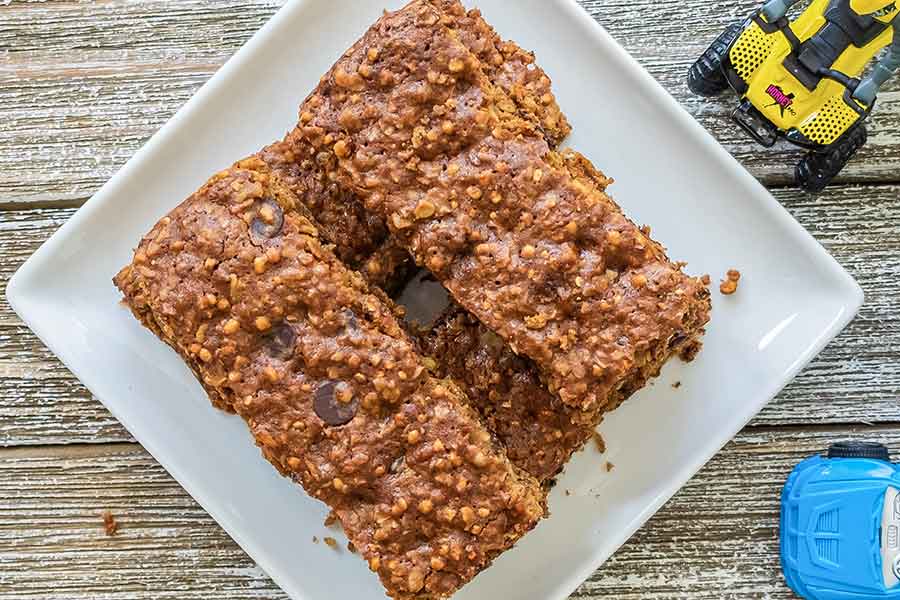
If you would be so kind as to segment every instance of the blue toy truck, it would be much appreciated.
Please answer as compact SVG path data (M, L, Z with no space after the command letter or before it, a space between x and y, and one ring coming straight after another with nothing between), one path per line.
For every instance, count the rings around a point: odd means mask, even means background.
M811 600L860 600L870 598L900 598L900 467L890 462L888 451L883 445L864 442L843 442L831 446L826 456L815 456L800 463L790 474L782 494L780 552L783 571L789 587L801 597Z

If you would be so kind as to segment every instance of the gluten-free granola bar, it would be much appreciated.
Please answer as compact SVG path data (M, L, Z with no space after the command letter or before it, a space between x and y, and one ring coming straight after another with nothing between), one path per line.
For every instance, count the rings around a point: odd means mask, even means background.
M511 462L525 470L547 486L561 472L572 455L596 435L596 422L585 423L580 417L579 410L565 404L544 386L540 371L530 359L516 355L504 341L460 307L454 305L447 309L420 339L422 350L434 358L434 371L438 376L451 378L460 385L491 431L506 448ZM655 344L607 400L605 412L611 411L644 386L650 378L656 376L671 356L679 353L689 360L696 350L707 314L701 304L697 313L685 315L684 330L694 332L667 345Z
M337 185L328 175L334 168L334 156L319 152L295 129L287 134L284 139L265 147L259 155L297 195L319 224L322 236L334 245L336 255L353 268L357 268L375 285L393 294L406 282L414 269L408 251L392 239L382 217L365 209L360 198L350 190ZM503 41L476 9L467 11L458 0L431 0L435 25L445 27L483 62L487 76L509 94L509 107L541 129L550 144L554 146L567 136L571 129L552 92L550 79L534 61L534 56L511 41ZM362 64L354 75L361 77L372 77L367 64Z
M327 158L330 179L365 198L366 209L384 218L396 238L445 285L457 302L539 367L550 390L578 412L578 423L595 423L615 395L654 354L698 335L709 306L707 287L668 260L662 247L628 219L598 183L596 171L576 152L552 152L539 126L518 114L510 96L488 79L482 64L449 28L440 26L441 13L426 1L416 1L403 10L386 15L339 60L301 107L301 137Z
M419 0L382 19L333 68L300 110L301 125L257 156L217 176L152 230L117 280L136 316L183 355L218 406L243 416L268 460L332 507L351 540L395 598L445 598L529 530L543 514L544 493L527 471L546 483L590 434L601 415L641 386L673 352L693 353L708 317L708 290L667 260L663 249L626 218L604 192L608 180L578 153L550 151L569 132L544 75L527 52L500 39L475 11L466 12L455 0ZM471 400L451 381L432 378L396 319L393 304L346 265L364 272L369 281L390 290L402 280L409 252L431 269L470 312L450 312L429 340L428 350L439 356L436 374L457 377ZM476 407L510 454L497 447L471 407Z
M441 12L440 24L446 26L457 39L478 59L487 78L495 85L502 89L514 104L517 113L537 126L552 147L558 146L571 131L571 126L559 107L552 89L551 81L547 74L535 61L534 54L523 49L512 41L504 41L484 18L478 9L466 10L459 0L430 0L430 4Z
M219 407L234 411L245 420L265 457L279 470L332 508L353 545L381 579L391 596L398 599L444 598L457 590L531 529L544 514L544 493L535 479L509 463L454 382L432 378L381 294L373 294L361 275L348 269L320 239L316 224L305 215L297 197L256 157L220 173L156 225L140 243L133 260L115 279L138 318L187 359Z

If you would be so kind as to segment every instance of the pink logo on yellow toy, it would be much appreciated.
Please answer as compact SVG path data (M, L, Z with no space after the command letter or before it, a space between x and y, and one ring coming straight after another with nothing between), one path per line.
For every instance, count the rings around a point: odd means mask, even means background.
M794 110L790 108L792 106L794 99L794 93L785 94L781 87L771 83L766 90L766 92L775 102L769 106L780 106L782 117L784 116L785 111L795 114Z

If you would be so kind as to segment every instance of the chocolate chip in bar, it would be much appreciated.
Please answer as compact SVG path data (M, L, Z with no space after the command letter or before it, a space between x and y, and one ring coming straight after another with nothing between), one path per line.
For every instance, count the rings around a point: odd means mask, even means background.
M337 427L348 424L355 416L359 407L359 401L351 395L348 386L342 382L332 380L323 383L316 389L314 400L314 409L317 416L327 425L331 427Z
M269 198L265 198L260 203L258 211L258 216L254 218L250 225L251 241L254 245L261 246L281 233L284 222L283 208L273 199Z
M268 354L273 358L285 361L289 360L294 354L297 335L292 326L287 323L281 323L273 328L265 340L265 347Z
M343 312L345 319L344 325L346 330L354 332L359 330L359 322L355 313L352 310L346 309Z

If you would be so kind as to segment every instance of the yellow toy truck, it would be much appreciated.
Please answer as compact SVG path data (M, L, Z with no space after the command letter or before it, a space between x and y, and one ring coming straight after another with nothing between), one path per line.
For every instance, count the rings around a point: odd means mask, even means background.
M794 171L797 182L804 190L814 193L822 191L864 144L867 137L865 121L873 109L879 89L900 66L900 0L815 0L792 22L784 15L801 0L771 0L743 22L728 27L689 69L688 86L697 95L712 97L731 87L742 99L732 118L758 143L770 148L780 138L808 150ZM865 78L861 78L866 66L888 45L890 49Z

